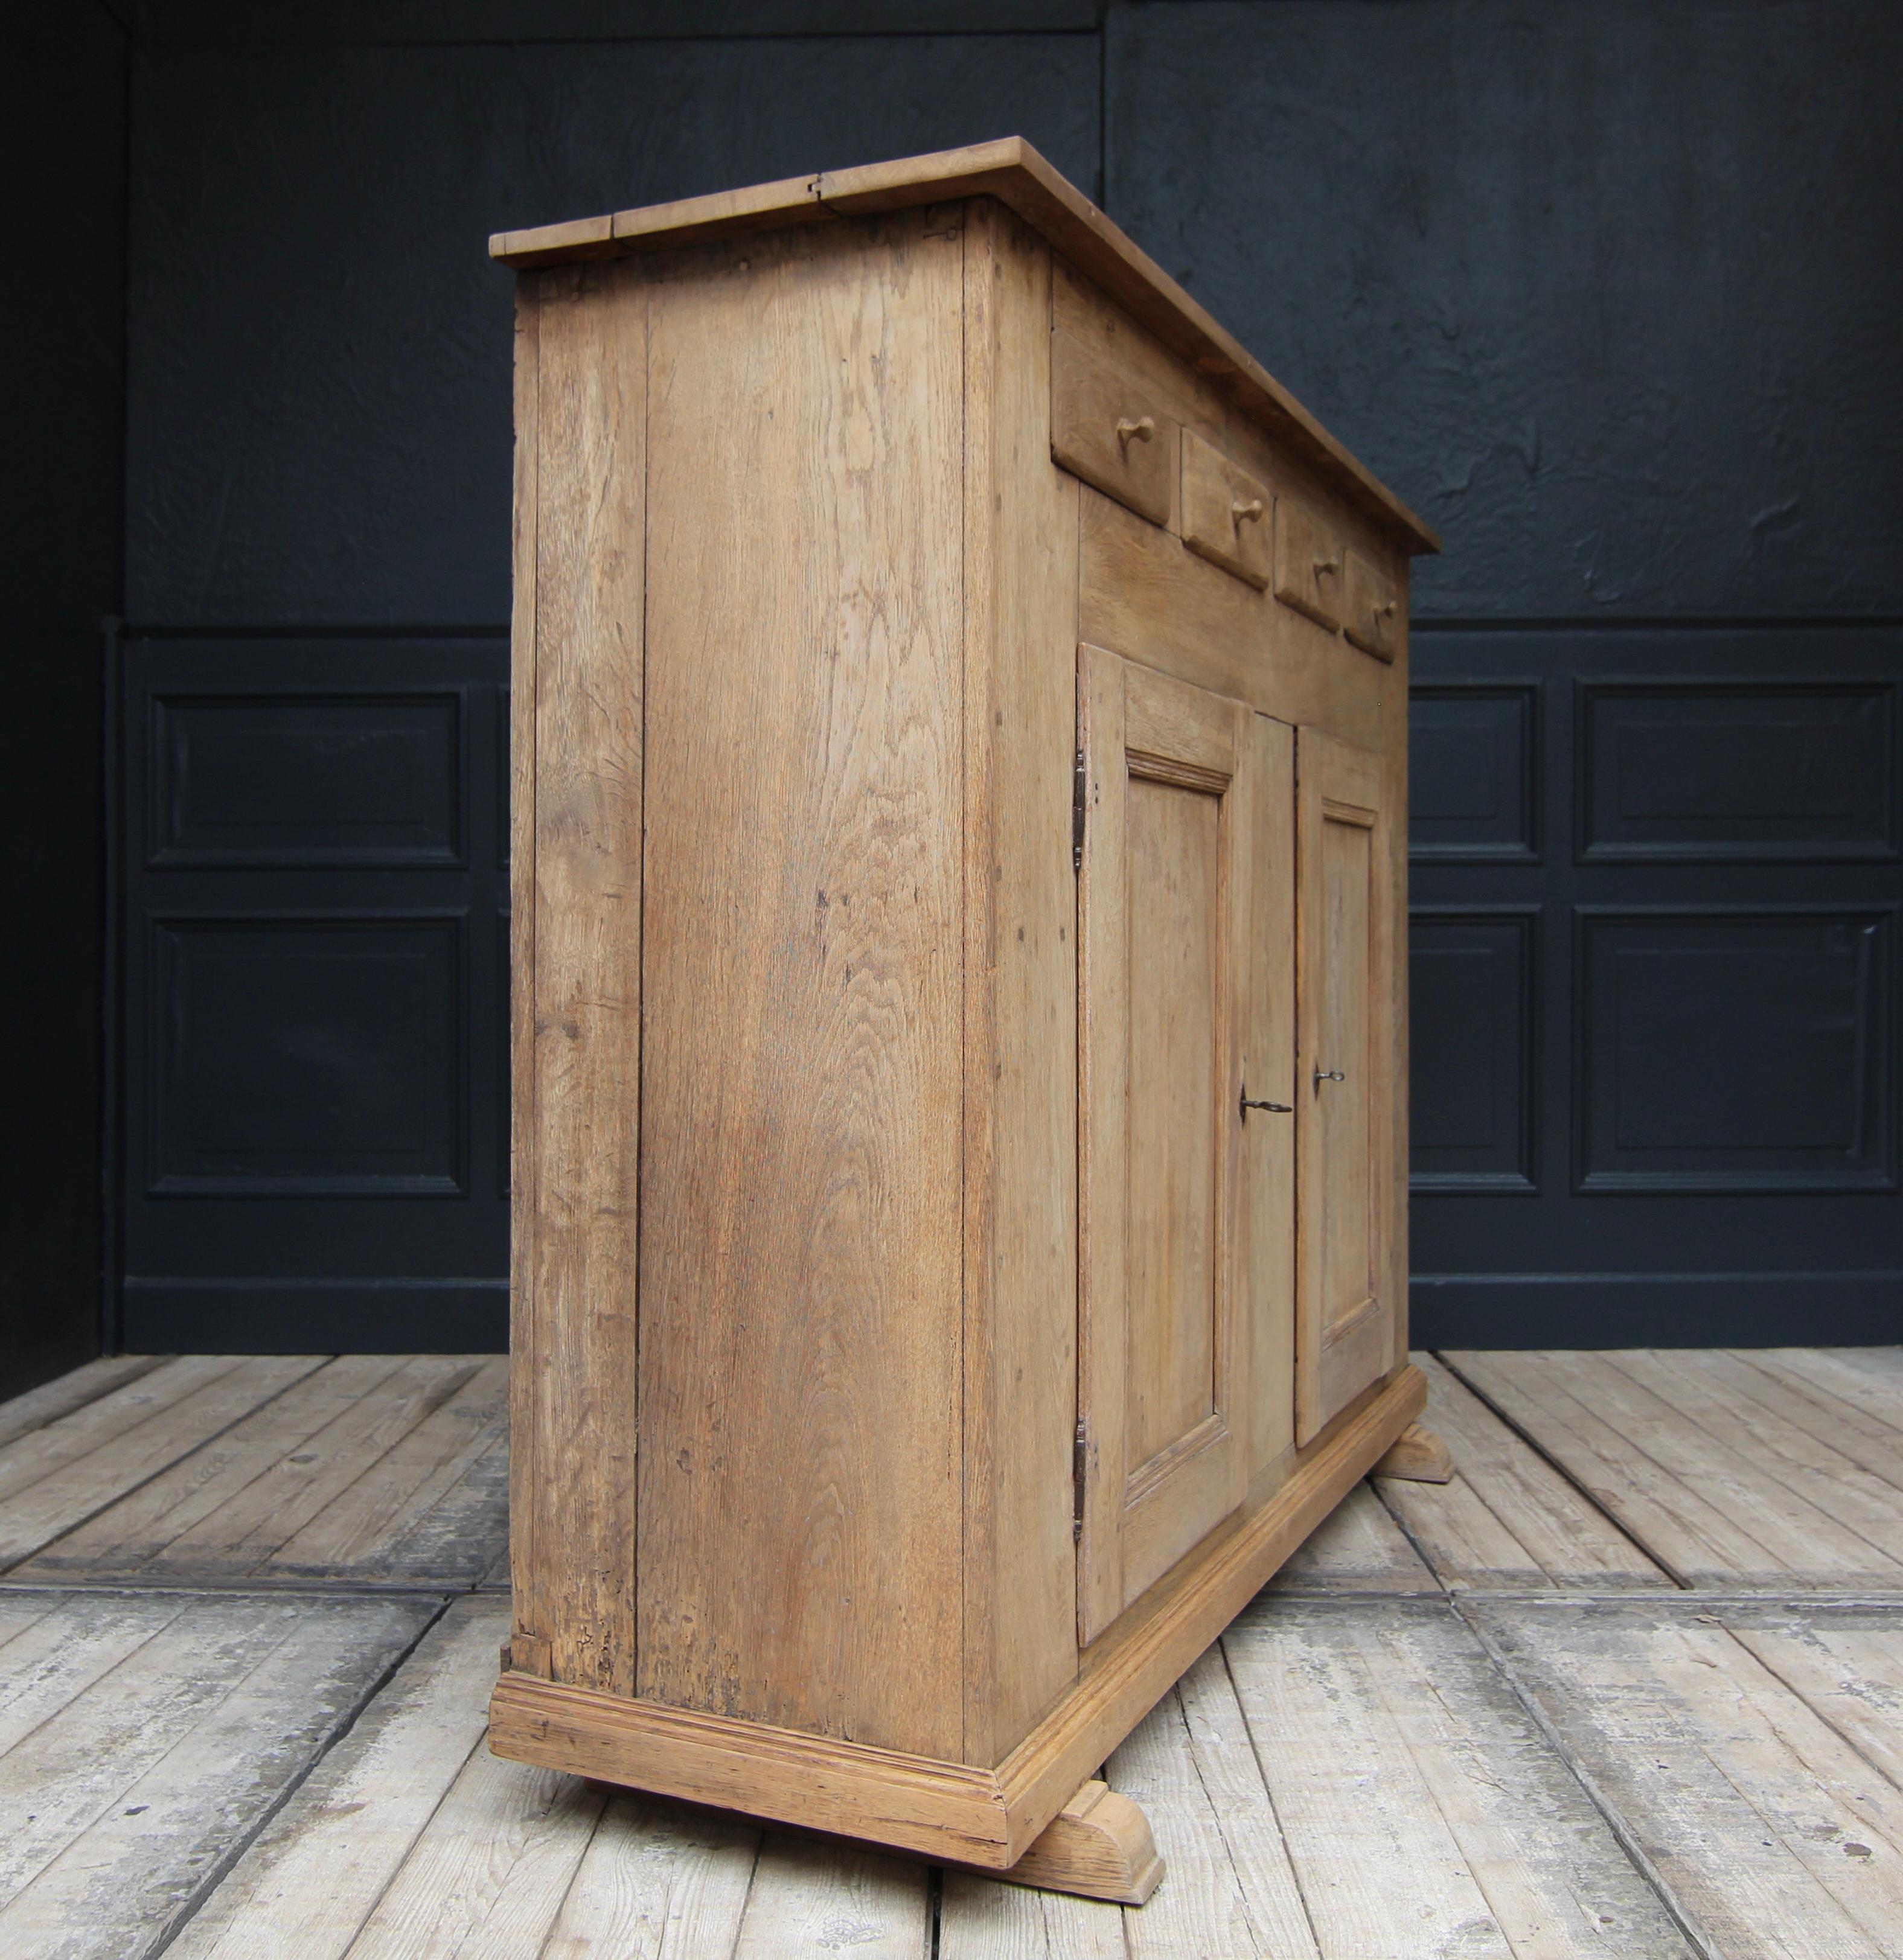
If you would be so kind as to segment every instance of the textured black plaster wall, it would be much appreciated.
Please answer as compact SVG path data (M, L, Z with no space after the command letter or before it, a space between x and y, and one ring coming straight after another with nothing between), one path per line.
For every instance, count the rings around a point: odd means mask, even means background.
M489 232L1020 132L1088 188L1097 179L1098 49L1093 33L675 40L532 46L150 49L140 56L134 97L129 610L143 622L488 622L508 616L511 276L485 259Z
M0 902L8 950L0 962L0 1025L6 1029L5 1114L0 1134L0 1396L16 1392L97 1352L100 1252L100 621L119 601L125 55L123 31L94 0L81 0L39 18L11 14L0 29L0 133L9 189L8 301L0 310L0 375L4 375L5 466L0 476L0 646L7 696L0 720Z
M1848 0L1265 0L1265 4L1121 5L1109 16L1107 192L1111 211L1329 425L1446 535L1446 556L1419 568L1417 609L1445 616L1858 612L1903 610L1903 450L1894 420L1903 299L1903 161L1895 107L1903 65L1903 7Z

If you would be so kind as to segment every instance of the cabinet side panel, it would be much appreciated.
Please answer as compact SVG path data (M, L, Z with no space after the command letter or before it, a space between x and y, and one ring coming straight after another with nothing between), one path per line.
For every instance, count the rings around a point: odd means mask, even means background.
M955 218L918 212L693 250L654 264L652 308L641 1262L640 1694L676 1705L954 1760L963 1746L960 1442L963 528L962 246Z
M987 768L968 771L971 804L967 969L981 978L969 1001L966 1352L967 1761L995 1764L1076 1675L1075 1552L1071 1527L1071 1453L1076 1414L1076 898L1071 845L1071 765L1076 737L1077 486L1050 461L1049 380L1050 254L1046 245L1000 205L981 199L969 207L966 259L968 749L986 749Z
M518 1211L517 1430L528 1444L514 1484L517 1630L546 1648L553 1678L625 1694L635 1680L634 1615L637 1176L639 1128L645 296L638 267L571 267L537 276L533 560L533 659L527 702L517 704L517 771L533 775L531 808L517 813L517 857L531 861L517 990L528 991L517 1134L525 1139Z

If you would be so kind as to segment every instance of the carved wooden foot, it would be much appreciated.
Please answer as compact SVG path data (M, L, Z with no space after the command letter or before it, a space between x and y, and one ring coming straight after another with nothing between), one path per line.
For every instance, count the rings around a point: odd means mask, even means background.
M1375 1476L1443 1484L1451 1481L1454 1472L1448 1446L1435 1433L1418 1424L1411 1424L1380 1460L1370 1474Z
M1134 1906L1145 1903L1163 1875L1164 1866L1156 1850L1148 1820L1134 1800L1094 1780L1084 1783L1014 1867L989 1875L1008 1882Z

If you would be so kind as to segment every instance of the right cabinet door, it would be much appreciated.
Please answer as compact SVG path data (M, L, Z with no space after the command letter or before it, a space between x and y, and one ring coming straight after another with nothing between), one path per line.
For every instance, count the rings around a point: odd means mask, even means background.
M1392 1365L1395 1302L1391 1296L1395 1165L1392 1116L1395 1014L1392 840L1387 774L1379 756L1308 728L1297 737L1298 962L1297 1443L1306 1443Z

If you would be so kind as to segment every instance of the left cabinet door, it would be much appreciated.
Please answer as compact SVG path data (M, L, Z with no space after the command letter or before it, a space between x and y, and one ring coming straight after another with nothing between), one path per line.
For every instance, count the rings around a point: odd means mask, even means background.
M1243 1501L1247 1479L1246 1355L1238 1295L1243 1051L1249 994L1252 873L1268 810L1263 788L1273 759L1271 728L1242 704L1085 647L1080 653L1079 689L1085 818L1079 890L1080 1153L1079 1634L1087 1644Z

